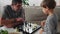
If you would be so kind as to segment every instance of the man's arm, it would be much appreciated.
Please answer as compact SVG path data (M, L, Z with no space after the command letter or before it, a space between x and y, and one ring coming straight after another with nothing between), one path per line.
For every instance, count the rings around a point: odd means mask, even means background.
M1 18L1 22L3 25L6 24L10 24L14 22L14 19L8 19L8 20Z
M6 26L10 28L11 27L13 27L22 23L24 20L23 18L17 18L13 19L15 18L11 19L8 19L8 20L1 18L1 24Z
M21 17L20 20L18 17L19 21L18 22L16 18L14 19L15 18L11 19L8 19L8 20L1 18L1 25L4 25L8 27L13 27L23 22L24 21Z
M1 25L4 25L8 27L13 27L14 25L14 21L16 20L12 19L7 20L2 18L1 19Z

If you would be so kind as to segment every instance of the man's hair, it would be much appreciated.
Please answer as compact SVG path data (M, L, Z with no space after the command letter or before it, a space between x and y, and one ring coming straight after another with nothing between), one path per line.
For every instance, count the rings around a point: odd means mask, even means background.
M22 0L12 0L12 5L16 5L17 3L22 4Z
M43 0L43 3L42 1L41 6L45 8L48 7L50 9L54 9L56 7L56 3L55 0Z

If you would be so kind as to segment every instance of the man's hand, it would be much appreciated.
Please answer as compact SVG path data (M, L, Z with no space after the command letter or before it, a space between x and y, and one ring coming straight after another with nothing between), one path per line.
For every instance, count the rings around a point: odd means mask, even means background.
M13 22L12 24L10 24L4 25L8 28L13 28L14 26Z
M24 19L22 18L16 18L16 21L21 22L19 21L24 21Z

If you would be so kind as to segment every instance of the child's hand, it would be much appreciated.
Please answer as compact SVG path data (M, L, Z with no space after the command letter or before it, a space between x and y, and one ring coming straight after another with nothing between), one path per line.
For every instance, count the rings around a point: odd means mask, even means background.
M40 30L40 34L42 34L44 30L41 28Z
M45 23L45 19L44 21L41 21L41 26L44 27Z

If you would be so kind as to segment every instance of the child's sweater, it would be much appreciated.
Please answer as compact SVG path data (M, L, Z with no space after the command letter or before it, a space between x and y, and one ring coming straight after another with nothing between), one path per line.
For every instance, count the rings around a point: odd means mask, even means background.
M57 21L58 23L57 15L55 14L52 15L47 17L46 23L44 27L44 32L45 30L46 34L56 34L57 28Z

